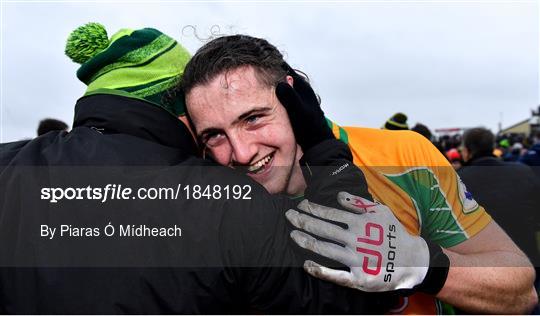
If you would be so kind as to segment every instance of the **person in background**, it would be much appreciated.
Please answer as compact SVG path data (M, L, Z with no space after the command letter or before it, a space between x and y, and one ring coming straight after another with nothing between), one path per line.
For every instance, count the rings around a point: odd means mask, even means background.
M433 136L430 130L427 126L420 123L417 123L411 130L416 132L422 135L431 141L433 140Z
M419 123L417 123L411 130L416 132L422 135L432 142L432 143L440 152L444 154L444 150L442 146L440 141L433 135L431 131L426 125Z
M515 142L510 148L507 153L503 156L503 160L509 162L514 162L519 161L520 157L521 159L522 152L524 148L523 144L520 142Z
M62 121L55 119L51 118L47 118L40 121L37 130L37 136L40 136L47 133L51 131L67 131L68 129L68 125Z
M532 145L527 152L523 155L519 161L527 165L531 166L538 177L540 178L540 131L538 131L534 134L533 139L533 143Z
M407 119L408 119L406 115L400 112L398 112L388 119L383 126L382 129L391 130L408 130L409 128L407 123Z
M496 139L497 147L495 147L493 151L493 155L498 158L501 159L508 153L510 145L510 142L506 136L501 136L499 140Z
M448 160L452 165L455 170L459 170L462 167L463 163L462 156L458 149L456 148L450 148L446 153L446 157Z
M532 169L528 166L519 163L505 162L498 159L492 154L496 137L486 128L473 128L465 132L463 138L462 151L465 164L458 172L462 180L467 186L468 191L473 193L476 200L485 207L490 210L490 214L525 253L530 259L537 271L536 283L538 287L538 276L540 263L539 246L535 237L540 230L540 191L540 181L535 177Z

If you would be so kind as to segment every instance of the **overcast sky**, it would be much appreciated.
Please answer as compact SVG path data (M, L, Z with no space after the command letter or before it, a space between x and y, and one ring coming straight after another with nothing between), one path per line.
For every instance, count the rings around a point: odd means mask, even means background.
M212 26L219 26L222 34L243 33L267 39L282 51L291 65L306 72L323 101L323 108L329 117L343 125L355 125L379 128L394 112L401 111L408 115L410 127L420 121L431 128L487 126L495 131L502 115L503 128L531 116L529 111L539 105L539 6L537 1L514 1L442 1L300 2L179 2L173 3L155 2L75 3L32 3L16 2L2 3L1 42L1 82L0 141L4 142L33 137L39 120L46 117L58 118L72 124L74 103L85 92L85 87L76 77L77 66L63 54L66 37L73 29L88 22L99 22L106 26L109 36L122 28L154 27L178 40L192 53L204 43L184 26L193 25L200 37L210 36Z

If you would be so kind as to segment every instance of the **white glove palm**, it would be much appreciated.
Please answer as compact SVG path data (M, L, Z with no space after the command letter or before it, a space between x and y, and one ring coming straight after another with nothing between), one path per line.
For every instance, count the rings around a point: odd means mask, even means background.
M295 230L290 235L299 246L341 263L349 267L351 272L324 267L312 261L306 261L303 266L307 272L315 277L348 287L370 292L380 292L410 289L422 283L428 271L430 260L430 254L428 246L421 237L410 235L387 206L342 192L338 196L338 202L350 212L318 205L305 200L300 203L298 208L307 213L325 219L346 224L348 228L344 229L339 226L290 209L286 214L289 221L296 227L323 238L337 242L343 246L328 242L321 241L303 232Z

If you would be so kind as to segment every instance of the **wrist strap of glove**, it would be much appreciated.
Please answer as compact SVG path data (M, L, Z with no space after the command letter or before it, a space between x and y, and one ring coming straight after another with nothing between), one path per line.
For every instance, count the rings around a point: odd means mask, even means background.
M341 141L334 138L325 140L312 147L307 151L305 152L300 160L300 164L304 166L306 165L315 166L329 166L336 165L336 163L344 160L351 161L351 163L353 159L351 151L347 144L346 144Z
M335 139L324 141L311 148L308 152L304 153L300 163L304 177L308 186L305 192L305 197L313 202L327 206L337 208L342 208L336 198L338 192L343 191L372 200L366 180L361 170L352 163L353 157L350 149L347 144Z
M423 292L428 294L435 295L441 290L445 283L447 278L450 265L450 261L448 257L442 250L440 246L430 242L426 242L429 249L430 257L429 268L423 282L414 288L415 290Z
M336 139L330 139L321 142L311 148L306 152L304 152L299 162L305 179L309 186L314 178L319 179L327 178L335 167L342 165L347 162L352 162L353 159L351 151L348 145Z

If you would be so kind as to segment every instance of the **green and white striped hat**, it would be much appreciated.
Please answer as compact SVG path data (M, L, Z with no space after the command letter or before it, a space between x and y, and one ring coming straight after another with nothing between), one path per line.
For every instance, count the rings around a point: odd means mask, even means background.
M141 99L161 107L177 117L185 113L185 105L183 96L179 96L171 100L165 100L164 96L169 88L173 87L177 82L191 56L177 41L155 29L147 28L138 30L124 29L120 30L109 39L103 25L96 23L89 23L74 30L69 36L65 50L66 55L81 66L77 72L77 77L88 86L85 95L105 93L122 95L134 98Z

